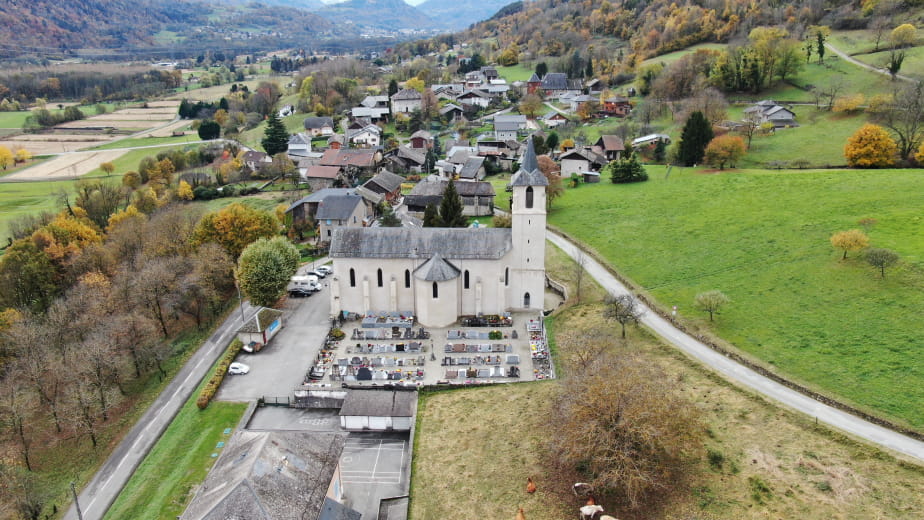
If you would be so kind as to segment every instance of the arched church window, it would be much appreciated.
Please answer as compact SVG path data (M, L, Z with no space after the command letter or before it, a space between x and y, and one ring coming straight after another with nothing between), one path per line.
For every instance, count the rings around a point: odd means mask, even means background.
M526 188L525 201L525 207L528 208L533 208L533 198L534 193L533 192L533 188L530 186Z

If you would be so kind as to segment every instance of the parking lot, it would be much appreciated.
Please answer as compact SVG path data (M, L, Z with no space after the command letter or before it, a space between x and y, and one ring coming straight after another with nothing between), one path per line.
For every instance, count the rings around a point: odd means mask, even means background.
M293 396L293 389L300 385L318 353L330 328L330 310L329 287L324 287L321 291L307 298L289 298L282 309L285 313L283 329L260 352L251 354L242 351L235 360L249 366L251 371L247 375L226 376L215 399L229 401L250 401L262 397Z
M351 433L347 439L341 457L341 476L348 504L355 510L361 513L363 518L377 518L381 499L402 495L406 492L406 483L409 477L410 465L408 454L408 434Z

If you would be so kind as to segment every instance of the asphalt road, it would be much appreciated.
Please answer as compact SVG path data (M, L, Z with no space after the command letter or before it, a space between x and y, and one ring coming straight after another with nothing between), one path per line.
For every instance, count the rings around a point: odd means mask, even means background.
M241 351L236 360L250 366L250 372L245 375L226 377L215 399L226 401L252 401L261 397L292 396L294 388L301 384L307 371L312 366L330 327L330 287L324 289L306 298L289 298L286 303L283 327L261 352L250 354ZM329 278L320 281L323 286Z
M96 520L101 519L136 469L198 385L209 369L220 356L241 325L241 314L235 310L229 317L188 361L132 429L121 442L89 483L78 496L84 520ZM64 518L68 520L78 520L76 507L72 504ZM244 314L246 319L250 319L256 310L244 303Z
M819 402L763 376L744 366L720 354L701 342L677 329L669 322L643 306L646 310L642 323L669 343L717 372L727 379L749 388L787 407L808 415L832 427L879 446L914 459L919 463L924 462L924 443L867 421ZM629 293L627 289L593 258L584 254L586 271L608 291L617 295ZM574 258L578 256L579 250L573 243L550 231L546 234L548 240Z

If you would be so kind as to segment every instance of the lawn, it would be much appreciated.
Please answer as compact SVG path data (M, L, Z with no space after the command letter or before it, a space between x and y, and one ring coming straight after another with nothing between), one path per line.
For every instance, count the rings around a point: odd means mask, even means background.
M60 207L58 193L73 190L73 181L58 181L54 182L16 182L0 183L0 241L5 246L9 235L8 225L11 221L26 215L35 214L45 211L57 211Z
M496 67L499 75L509 83L512 83L516 81L521 81L526 82L534 72L535 68L521 63L513 66L500 66Z
M696 44L681 50L649 58L642 62L642 65L647 65L653 63L661 63L665 65L668 65L678 60L685 55L691 54L699 50L723 50L727 48L727 44L717 43L703 43L701 44Z
M920 75L924 68L924 47L904 48L905 56L899 74L912 75ZM862 54L854 56L855 59L876 67L885 68L889 59L890 51L881 51L876 53Z
M209 470L216 460L215 455L221 452L218 443L226 443L247 407L246 403L213 402L204 410L200 411L195 404L200 390L196 390L183 407L133 475L107 513L105 519L175 519L184 511L197 486L203 482Z
M679 484L668 497L659 496L647 510L627 511L605 497L599 497L608 514L624 520L662 520L684 518L762 520L769 518L795 518L815 520L838 518L916 519L924 503L924 474L919 467L899 465L891 458L813 424L812 420L783 410L729 384L657 340L644 329L630 328L628 342L613 341L612 349L639 352L663 370L667 379L681 382L680 391L699 408L704 423L703 448L689 468L689 481ZM545 444L556 431L548 426L552 400L569 387L552 381L460 389L421 394L418 410L409 510L411 520L458 517L458 511L466 511L465 518L513 518L520 506L529 520L577 518L577 508L583 504L571 495L569 482L558 482L556 472L544 464ZM554 330L590 329L612 326L601 319L601 306L597 303L571 307L556 314L552 321ZM531 476L539 488L535 494L525 494L526 476ZM759 481L771 491L755 498L753 483ZM558 280L563 273L549 273Z
M137 171L140 161L146 157L155 157L158 153L170 151L174 149L187 149L183 146L173 146L165 145L163 148L139 149L128 151L123 155L112 162L115 167L113 176L120 176L129 171ZM87 173L87 177L105 176L107 174L98 168ZM191 145L195 147L200 145Z
M193 133L181 136L161 137L151 137L129 138L114 141L95 147L89 149L91 150L103 150L152 146L163 146L177 144L182 144L200 140L197 134ZM158 153L157 149L149 152Z
M788 376L919 429L924 429L924 367L919 322L920 309L924 307L924 219L920 217L922 172L911 170L842 171L773 173L764 171L709 173L676 167L667 181L662 167L649 167L650 182L632 185L600 184L567 191L552 210L548 221L584 241L665 306L678 305L682 317L695 328L705 328ZM835 231L859 227L858 221L867 217L877 221L868 232L872 245L896 250L904 260L883 279L855 253L845 262L828 242ZM717 288L732 299L712 325L692 307L695 294Z

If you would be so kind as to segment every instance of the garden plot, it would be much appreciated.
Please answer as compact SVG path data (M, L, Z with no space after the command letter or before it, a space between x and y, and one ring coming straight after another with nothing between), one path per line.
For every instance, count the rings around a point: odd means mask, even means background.
M4 180L58 180L78 177L98 168L101 163L113 161L126 152L119 150L111 151L77 152L63 155L4 177Z
M11 137L0 142L0 146L4 146L12 150L21 147L26 149L34 155L46 155L63 153L96 146L110 142L112 138L101 135L23 135Z

